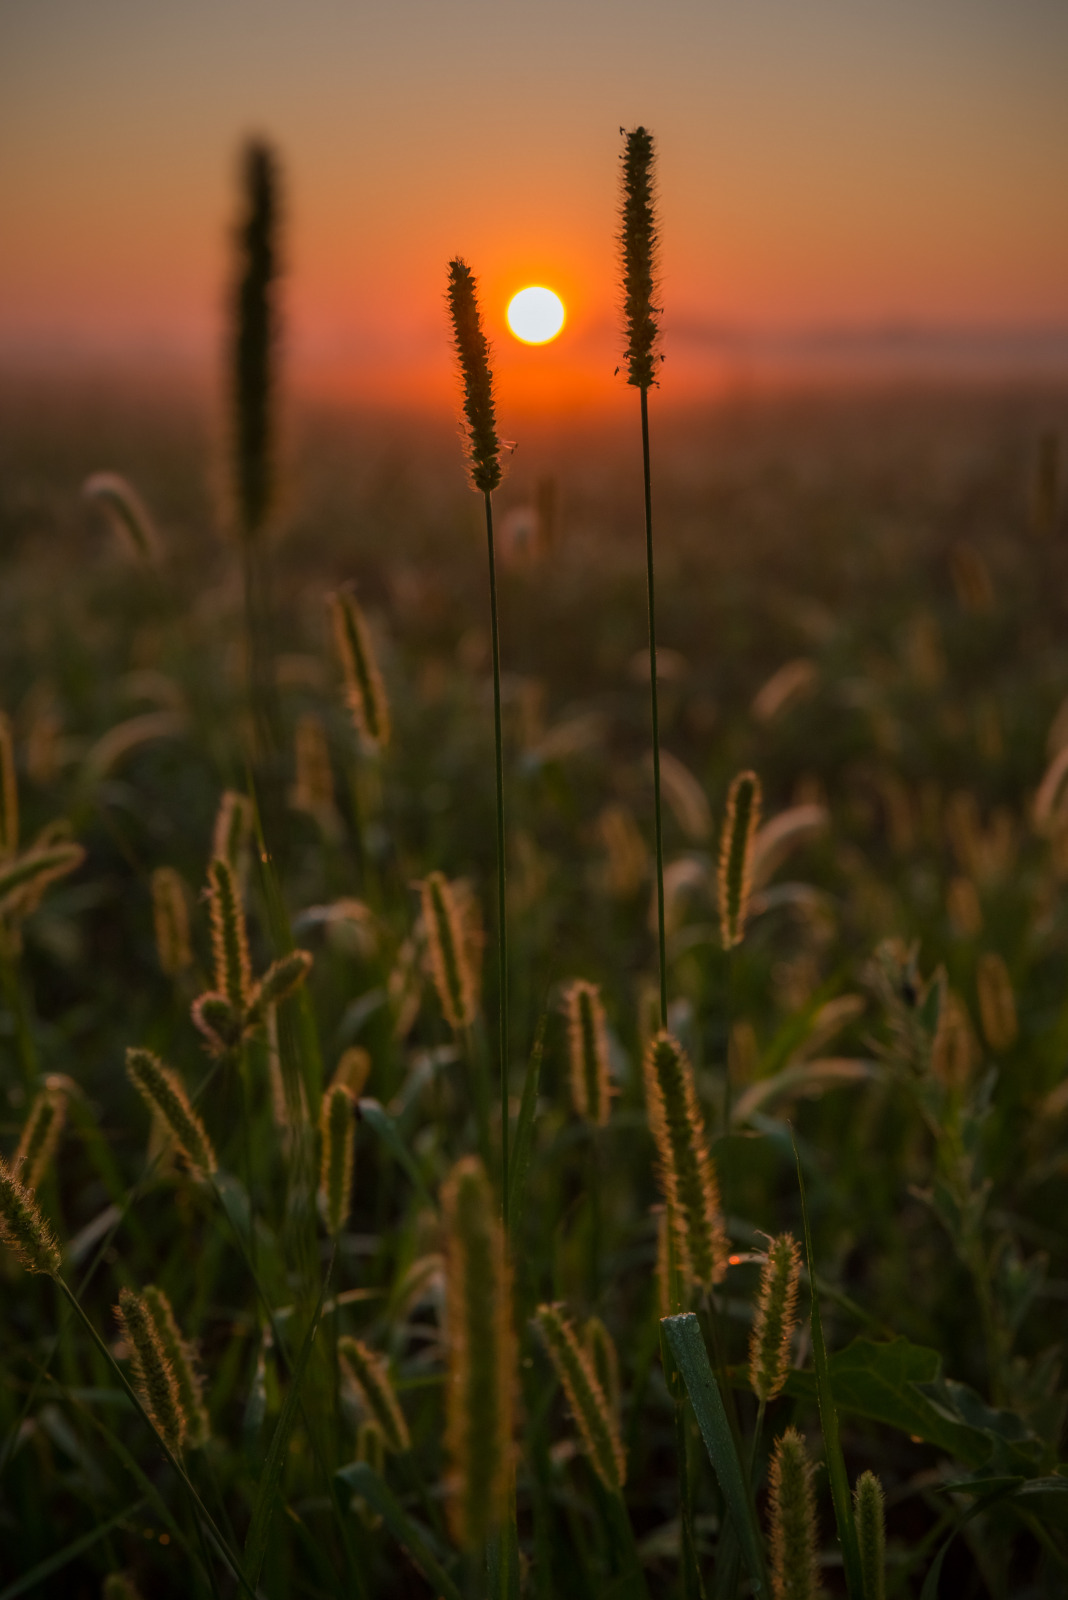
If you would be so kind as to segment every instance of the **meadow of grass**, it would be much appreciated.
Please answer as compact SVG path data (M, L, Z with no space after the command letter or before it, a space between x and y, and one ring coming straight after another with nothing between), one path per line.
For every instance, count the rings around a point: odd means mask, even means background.
M321 1596L747 1594L769 1554L769 1456L785 1433L774 1481L803 1522L804 1439L813 1462L817 1570L776 1593L882 1593L869 1567L859 1588L835 1519L868 1469L886 1495L885 1594L1059 1596L1068 1586L1061 1352L1067 1291L1068 808L1055 762L1068 745L1068 547L1042 438L1066 396L1008 394L733 400L703 413L654 415L669 1028L687 1051L717 1173L730 1258L710 1292L670 1270L642 1062L659 1019L641 459L614 427L531 424L496 500L509 879L511 1205L506 1253L499 1235L494 751L484 534L449 428L322 411L293 419L282 505L267 541L274 733L250 717L241 566L212 485L213 451L198 408L6 397L0 484L0 680L18 784L17 841L6 787L0 833L2 1155L11 1164L39 1096L66 1115L32 1177L76 1303L5 1250L0 1450L0 1600L19 1594ZM254 798L261 831L229 842L257 979L294 944L313 957L307 982L215 1048L190 1017L197 996L239 980L214 951L206 887L225 792ZM123 1387L134 1335L113 1308L153 1284L167 1296L204 1386L169 1457ZM797 1238L805 1264L783 1392L757 1403L747 1351L769 1236ZM764 794L744 941L724 953L716 871L728 788L748 768ZM326 597L352 582L389 698L389 743L361 737L346 701ZM128 1048L155 1051L184 1081L218 1160L192 1169L126 1074ZM566 1012L576 979L599 986L610 1093L602 1115L575 1093ZM473 1021L451 1012L425 919L431 873L445 876L471 977ZM338 1155L346 1118L320 1133L320 1101L338 1071L358 1104L350 1210L341 1165L318 1203L321 1138ZM118 468L153 516L154 547L142 551L84 479ZM191 948L156 938L152 874L177 872ZM82 848L31 895L2 875L30 849ZM455 1381L463 1332L484 1432L458 1442ZM467 1497L511 1408L515 1466ZM484 1273L466 1329L460 1266Z

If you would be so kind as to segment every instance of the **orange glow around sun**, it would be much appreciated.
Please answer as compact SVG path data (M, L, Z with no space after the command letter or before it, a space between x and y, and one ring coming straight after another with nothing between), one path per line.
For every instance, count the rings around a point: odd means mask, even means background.
M539 285L525 287L512 297L507 308L506 317L510 332L522 343L536 345L548 343L557 337L563 328L566 316L564 304L558 295L551 289Z

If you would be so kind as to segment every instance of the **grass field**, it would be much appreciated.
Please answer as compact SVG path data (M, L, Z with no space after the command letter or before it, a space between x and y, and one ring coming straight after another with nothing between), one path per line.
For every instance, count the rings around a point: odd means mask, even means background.
M484 538L451 425L309 411L291 420L281 514L269 545L277 742L250 759L242 595L203 410L94 398L7 396L0 449L0 704L7 711L18 789L18 840L5 790L1 911L0 1132L10 1162L39 1096L66 1115L58 1143L42 1135L36 1196L79 1304L1 1255L5 1384L0 1389L0 1594L557 1597L756 1593L747 1531L768 1527L767 1465L774 1441L794 1425L815 1461L818 1579L775 1590L859 1594L836 1535L848 1491L866 1469L886 1493L885 1594L1056 1597L1068 1587L1066 1391L1060 1367L1068 1286L1068 526L1048 436L1066 395L906 393L735 399L700 413L654 409L669 1022L692 1066L716 1167L731 1259L712 1291L668 1272L642 1062L658 1016L640 457L624 429L530 422L498 496L511 992L510 1291L489 1263L464 1445L446 1437L446 1392L462 1360L457 1293L463 1249L475 1249L442 1189L478 1155L498 1184L493 739ZM189 1008L220 985L204 891L225 791L256 799L264 849L251 836L231 849L257 978L294 943L313 957L307 982L211 1054ZM116 1322L120 1290L156 1284L196 1350L208 1423L168 1457L121 1385L133 1338ZM769 1235L811 1239L788 1378L758 1414L747 1347ZM357 734L343 696L327 594L353 582L382 672L393 727L377 751ZM764 807L744 942L725 954L717 901L717 861L729 784L753 768ZM185 1082L218 1156L214 1175L193 1173L124 1070L130 1047L155 1051ZM595 1422L618 1432L625 1486L612 1483L532 1317L551 1302L590 1335ZM419 885L437 872L456 888L464 958L476 968L477 1015L450 1027L434 973ZM566 984L600 986L612 1104L604 1125L578 1114L562 1007ZM319 1186L319 1102L338 1068L356 1092L352 1208L331 1241ZM692 1308L726 1429L710 1458L684 1360L661 1362L659 1317ZM501 1429L501 1396L475 1395L515 1344L513 1503L507 1471L485 1490L487 1528L456 1512ZM158 546L147 557L80 491L96 470L121 470L152 514ZM46 829L85 858L29 894L3 877ZM189 960L156 943L152 875L181 874ZM343 1341L355 1338L387 1362L399 1437Z

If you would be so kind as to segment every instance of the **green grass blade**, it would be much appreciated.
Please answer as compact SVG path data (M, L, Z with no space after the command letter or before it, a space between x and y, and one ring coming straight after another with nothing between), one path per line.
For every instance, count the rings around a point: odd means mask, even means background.
M542 1010L526 1071L512 1154L509 1181L508 1213L513 1234L517 1230L521 1217L524 1192L533 1146L533 1135L536 1117L547 1012Z
M433 1211L436 1207L417 1164L401 1138L395 1122L375 1098L362 1098L358 1103L359 1118L371 1128L408 1175L417 1191L422 1202Z
M35 1587L107 1535L123 1521L134 1516L144 1504L144 1499L139 1499L117 1514L106 1523L100 1525L45 1559L0 1592L0 1600L11 1600Z
M329 1270L324 1276L315 1310L300 1349L283 1406L273 1434L257 1490L244 1550L245 1564L250 1583L255 1588L258 1582L267 1547L270 1527L290 1436L298 1414L301 1386L311 1353L321 1317L323 1303L330 1274Z
M763 1543L747 1478L739 1458L723 1401L712 1370L697 1316L691 1312L662 1319L661 1325L673 1358L685 1384L711 1462L734 1523L743 1558L757 1594L765 1596L770 1594Z
M407 1552L442 1600L462 1600L461 1592L434 1555L418 1526L410 1519L384 1483L367 1463L356 1462L338 1470L336 1476L365 1499L380 1516L393 1537Z
M811 1330L818 1403L829 1479L848 1592L851 1600L864 1600L864 1585L849 1482L840 1440L839 1428L820 1316L819 1297L814 1281L813 1251L801 1163L794 1146L801 1200L806 1256L811 1282Z

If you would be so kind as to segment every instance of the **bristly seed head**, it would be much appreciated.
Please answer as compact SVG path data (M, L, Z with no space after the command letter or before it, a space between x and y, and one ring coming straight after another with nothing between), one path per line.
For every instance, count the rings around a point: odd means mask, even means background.
M797 1321L796 1312L801 1261L798 1246L792 1235L786 1233L770 1241L761 1277L756 1313L750 1337L749 1356L750 1381L757 1398L766 1403L777 1396L784 1386L789 1368L790 1345Z
M432 976L446 1020L453 1029L461 1031L472 1023L477 1011L477 987L468 946L467 931L455 888L440 871L427 875L420 888L422 913Z
M721 843L718 880L719 909L723 948L728 950L740 943L744 935L750 901L753 843L760 822L761 788L757 775L750 770L736 775L730 786Z
M115 1313L130 1351L134 1386L148 1415L167 1447L176 1455L180 1453L186 1432L186 1422L181 1408L177 1376L168 1359L154 1319L144 1298L128 1288L122 1288Z
M63 1088L54 1083L48 1083L35 1097L21 1134L12 1167L20 1182L32 1193L38 1189L43 1173L55 1150L65 1120L67 1096Z
M410 1447L410 1436L407 1423L398 1401L385 1359L373 1351L361 1341L351 1336L342 1336L338 1341L338 1353L343 1371L355 1388L370 1419L376 1423L386 1447L396 1453L402 1453Z
M581 1346L561 1306L543 1304L537 1310L535 1320L550 1358L567 1397L570 1411L579 1430L583 1450L604 1487L609 1493L618 1494L626 1481L626 1464L617 1420L607 1395L596 1374L589 1355Z
M152 873L151 888L157 954L161 970L168 976L176 976L193 964L190 938L189 911L185 885L180 875L172 868L163 865Z
M644 1064L647 1112L658 1153L658 1176L675 1225L675 1241L679 1262L685 1277L706 1288L724 1278L728 1252L716 1176L689 1059L678 1040L664 1029L649 1042Z
M343 1084L332 1084L323 1095L320 1118L321 1154L319 1201L321 1214L329 1235L336 1239L347 1221L350 1209L354 1164L354 1149L355 1133L353 1096Z
M802 1437L794 1428L789 1428L775 1443L769 1474L769 1493L771 1520L772 1593L775 1600L819 1600L821 1590L819 1581L818 1550L812 1466Z
M883 1489L879 1479L872 1471L866 1470L857 1481L854 1500L855 1517L865 1600L885 1600L886 1565L885 1560L885 1517Z
M140 1048L129 1048L126 1055L127 1075L150 1109L158 1113L172 1135L175 1144L185 1160L194 1178L203 1179L218 1170L216 1156L203 1124L193 1109L183 1084L176 1073L151 1052Z
M511 1277L496 1200L481 1162L473 1156L462 1159L447 1179L442 1196L446 1250L447 1349L446 1429L448 1514L453 1537L463 1548L479 1548L504 1517L514 1473L513 1446L516 1375L516 1355L511 1303Z
M655 381L658 308L653 305L658 237L653 204L653 137L643 126L625 133L621 234L624 303L627 343L625 357L630 385L646 391Z
M187 1442L195 1447L204 1444L210 1436L210 1425L203 1399L203 1384L197 1368L194 1349L181 1335L169 1299L163 1290L154 1285L144 1287L142 1297L154 1324L166 1359L169 1363L176 1379L179 1409L181 1413Z
M228 859L216 856L208 866L208 887L216 990L227 998L236 1016L243 1021L251 999L252 980L245 915L237 875Z
M576 1113L596 1126L605 1126L609 1119L611 1104L611 1086L607 1029L598 986L584 980L574 980L565 987L563 1000L568 1032L571 1094Z
M52 1276L58 1274L61 1262L59 1247L32 1194L0 1158L0 1238L30 1272Z
M449 262L447 296L456 352L459 360L464 393L463 406L465 419L464 436L472 487L485 494L491 493L501 481L500 446L496 423L492 375L489 362L489 347L483 330L478 303L476 281L468 265L458 257Z
M345 701L359 735L371 749L380 750L388 744L390 735L389 707L384 685L364 616L351 587L344 587L329 597L336 649L342 673Z

